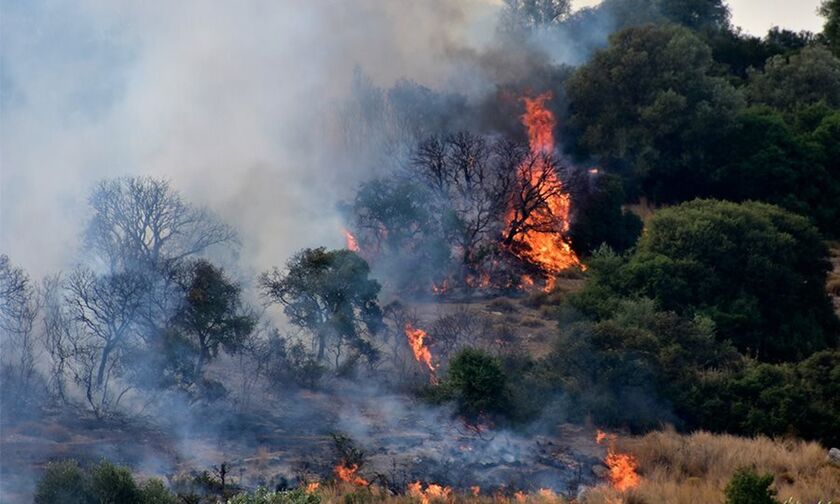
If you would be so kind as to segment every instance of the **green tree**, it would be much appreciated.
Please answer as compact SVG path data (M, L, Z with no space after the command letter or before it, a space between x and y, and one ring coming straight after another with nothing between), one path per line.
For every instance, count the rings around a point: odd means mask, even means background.
M678 23L693 29L723 29L729 26L729 8L723 0L660 0L660 9L665 17L672 22Z
M741 114L728 142L728 156L712 172L713 185L712 193L717 197L734 201L759 200L779 205L787 209L811 217L828 237L838 236L837 222L840 217L840 171L836 167L837 144L835 135L840 135L840 114L826 114L815 128L804 124L798 126L790 124L781 113L767 107L751 107Z
M777 504L778 502L773 496L777 493L768 487L774 482L772 474L759 475L750 469L741 469L732 477L725 490L726 500L726 504Z
M603 244L621 252L633 246L642 230L642 220L631 212L622 210L625 196L621 181L617 176L605 174L599 176L589 185L590 190L583 192L575 192L573 204L576 216L571 225L570 232L571 245L578 255L587 255Z
M237 350L252 331L256 323L255 317L244 308L241 298L241 288L226 277L223 270L204 260L198 260L189 265L181 282L183 300L180 308L173 317L173 337L182 341L182 345L170 345L180 349L190 350L188 354L191 367L185 374L189 382L202 380L205 364L217 356L221 348L231 351Z
M840 0L823 0L819 12L825 18L825 22L823 28L822 36L825 42L836 56L840 57Z
M742 351L763 360L775 361L796 360L837 343L838 322L824 288L828 268L827 249L815 227L805 218L771 205L752 202L740 204L710 200L697 200L660 211L650 220L633 256L620 268L619 278L611 285L623 294L643 295L654 299L661 308L686 315L701 314L714 320L720 339L731 341Z
M481 415L491 415L505 412L506 407L509 403L509 394L506 374L498 360L477 349L467 348L455 355L451 361L447 380L444 385L455 397L458 403L459 411L470 419L475 419Z
M129 470L124 467L118 467L107 461L103 461L91 469L90 476L92 493L99 504L143 504L142 495Z
M76 461L62 461L48 464L43 475L36 485L34 504L53 504L57 503L70 504L97 504L98 502L91 492L90 483Z
M276 268L261 275L260 282L264 295L269 299L283 305L284 312L292 323L313 333L318 361L325 361L328 344L333 343L334 357L338 368L345 343L349 344L352 349L369 359L376 359L377 352L363 336L366 331L372 335L378 331L382 323L382 314L377 299L380 288L379 283L369 277L370 270L366 261L353 252L346 250L336 250L328 251L323 248L305 249L294 256L287 264L284 271Z
M711 155L726 136L741 105L741 100L735 89L722 78L712 76L714 64L709 47L687 28L670 25L652 25L623 30L613 35L607 48L595 54L590 62L580 67L567 83L566 88L570 101L570 126L581 154L593 156L609 169L628 172L640 181L642 192L659 201L679 201L702 193L707 186Z
M803 48L800 52L788 56L778 55L768 60L763 71L755 71L750 74L747 96L751 103L765 104L786 112L792 112L798 108L822 102L831 107L840 107L840 60L824 47L815 46Z

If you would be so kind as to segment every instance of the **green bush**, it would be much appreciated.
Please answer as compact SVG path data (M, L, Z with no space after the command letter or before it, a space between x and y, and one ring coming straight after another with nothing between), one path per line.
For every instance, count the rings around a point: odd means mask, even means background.
M168 490L160 480L152 479L140 486L134 480L128 468L116 466L106 460L87 470L81 468L75 460L49 463L37 485L34 500L35 504L175 504L179 501L174 494Z
M257 489L254 493L242 493L238 494L227 501L228 504L319 504L321 500L320 496L315 493L309 493L302 489L297 489L290 491L270 491L262 487Z
M777 504L778 502L774 497L775 491L769 488L773 481L773 476L769 474L765 475L758 475L754 471L747 469L742 469L735 474L728 484L725 490L726 500L726 504Z
M477 349L468 348L461 351L451 360L448 376L444 386L454 397L458 404L459 412L469 418L474 419L482 415L491 415L504 413L509 402L509 395L507 377L500 362L496 359Z
M37 484L34 499L34 504L99 504L92 493L88 479L76 461L63 461L48 464L43 475Z
M123 467L118 467L104 460L90 471L91 489L98 503L103 504L142 504L142 495L129 470Z
M588 316L598 318L609 316L615 308L615 299L622 297L647 297L655 300L658 308L690 318L699 315L714 321L719 341L730 341L741 351L762 361L776 362L798 360L836 344L839 324L824 288L829 267L827 248L815 227L805 218L771 205L753 202L739 204L713 200L697 200L659 211L650 221L633 254L626 259L602 254L591 264L592 276L587 288L571 302Z
M179 504L178 498L171 492L168 489L161 480L153 478L147 481L141 486L140 490L142 497L141 499L143 504Z

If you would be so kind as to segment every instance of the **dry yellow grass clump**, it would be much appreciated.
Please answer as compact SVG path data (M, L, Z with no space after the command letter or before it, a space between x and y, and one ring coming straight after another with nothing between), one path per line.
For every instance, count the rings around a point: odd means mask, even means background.
M732 476L739 468L750 467L761 473L771 473L774 477L773 488L778 491L777 499L784 503L797 504L840 503L840 468L831 466L826 461L827 450L817 443L794 440L773 440L765 437L749 438L700 432L683 436L669 429L639 437L620 438L617 442L617 450L635 455L642 481L639 487L623 495L603 486L591 491L585 502L594 504L622 502L635 503L724 503L724 489Z

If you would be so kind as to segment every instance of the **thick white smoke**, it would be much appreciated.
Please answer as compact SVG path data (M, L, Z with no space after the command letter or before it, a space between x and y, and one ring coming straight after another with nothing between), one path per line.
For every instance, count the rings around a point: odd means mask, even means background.
M492 35L497 3L490 0L364 1L250 0L240 2L49 0L20 2L3 1L2 58L2 165L0 203L0 248L35 277L66 267L75 259L86 210L86 197L93 183L104 177L141 174L170 178L189 200L210 207L242 232L243 262L257 270L280 263L302 246L342 244L334 205L362 176L358 167L343 163L326 145L323 119L349 90L354 68L358 65L377 85L388 86L402 76L432 87L450 79L453 67L445 55L454 47L477 47Z

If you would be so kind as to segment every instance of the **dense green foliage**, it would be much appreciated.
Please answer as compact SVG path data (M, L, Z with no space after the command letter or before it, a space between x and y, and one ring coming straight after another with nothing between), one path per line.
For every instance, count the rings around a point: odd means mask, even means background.
M317 358L320 362L326 359L329 344L335 351L336 368L343 347L347 345L354 352L372 360L377 358L377 351L363 335L364 331L375 333L382 323L382 314L376 299L381 287L378 282L369 278L370 269L366 261L350 250L327 250L323 248L302 250L289 261L284 272L278 269L263 274L259 280L266 296L275 302L282 304L285 313L291 323L312 332L317 340Z
M506 374L498 360L479 350L466 348L452 358L447 379L443 385L445 390L453 396L457 403L461 414L473 420L483 415L493 415L506 412L509 394Z
M726 504L774 504L778 502L774 497L775 492L769 488L773 481L773 474L759 475L748 469L743 469L734 475L725 490L726 500Z
M34 500L36 504L171 504L177 502L175 495L168 491L161 481L152 479L138 486L127 468L116 466L109 462L104 461L86 470L82 468L74 461L63 461L49 464L37 485Z
M644 196L658 203L672 203L703 197L743 201L752 199L774 203L812 218L823 233L832 238L840 235L840 178L835 155L837 131L830 141L823 131L833 128L840 103L840 59L817 41L829 40L828 27L837 16L832 2L825 2L826 31L822 38L773 28L763 40L733 31L721 16L707 15L689 5L715 2L665 2L652 10L659 15L641 15L652 3L614 0L612 10L622 5L654 23L631 22L610 37L609 44L576 70L564 85L569 103L569 148L580 158L592 158L609 171L620 175L631 199ZM671 8L696 12L688 17L665 15ZM701 23L705 28L684 19L717 20Z
M674 201L690 197L707 185L715 148L723 142L730 126L742 105L742 99L726 80L713 74L713 60L710 48L688 29L670 25L651 25L618 32L611 37L609 47L595 54L591 61L580 67L567 83L566 88L570 101L570 122L583 153L593 156L607 168L627 175L631 181L637 181L641 191L659 201Z
M831 443L839 440L830 423L840 413L837 380L840 376L840 353L837 349L838 323L824 290L828 252L813 226L802 217L763 203L734 203L698 200L657 212L632 254L623 257L604 248L590 259L589 281L583 291L570 297L560 340L548 363L551 379L582 409L605 423L644 428L666 419L690 427L749 434L781 435L790 432ZM588 320L577 320L582 313Z
M580 256L586 256L604 244L619 252L626 250L634 245L642 229L642 221L638 216L621 208L625 198L625 194L620 180L617 176L606 174L594 178L588 191L582 194L578 193L573 201L576 216L570 228L569 236L573 250Z
M796 360L836 344L838 323L824 288L826 276L830 266L825 259L828 253L816 229L804 218L766 204L750 202L741 204L706 200L699 200L659 211L650 221L633 254L608 277L602 276L604 284L592 285L594 289L608 288L619 296L644 296L655 300L659 308L687 316L702 315L714 321L720 341L730 341L745 354L767 361Z

